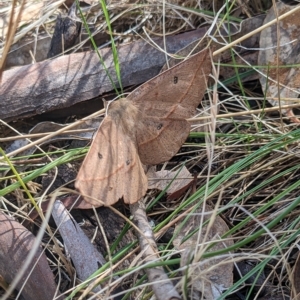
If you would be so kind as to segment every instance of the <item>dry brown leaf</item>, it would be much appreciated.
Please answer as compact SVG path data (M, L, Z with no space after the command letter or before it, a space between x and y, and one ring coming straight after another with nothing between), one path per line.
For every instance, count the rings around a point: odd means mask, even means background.
M180 224L178 224L175 232L179 231L174 240L173 243L176 249L183 250L181 261L181 266L186 266L189 264L190 258L194 256L192 263L187 270L191 279L189 287L193 294L190 297L190 299L204 299L211 300L216 299L221 295L223 291L229 288L233 283L233 263L229 257L227 261L224 257L221 258L215 257L198 261L195 258L198 254L197 251L204 245L205 250L209 244L215 243L213 247L205 251L214 251L226 248L232 245L232 241L228 239L224 240L220 238L223 234L229 230L227 225L220 216L216 216L214 221L208 233L207 234L208 226L206 225L200 229L200 233L197 232L187 240L182 242L193 230L198 229L201 224L202 208L201 206L189 218L182 228ZM205 214L203 217L203 222L209 220L212 216L213 209L206 204L205 207ZM200 237L198 241L198 234L200 234Z
M209 50L207 49L191 57L187 60L160 74L136 89L127 97L111 103L108 108L107 115L101 125L94 139L89 152L86 157L78 174L75 185L88 203L97 207L103 205L112 205L121 198L128 204L136 203L145 194L148 187L147 178L141 164L154 165L168 160L176 154L186 139L190 131L190 125L186 119L193 115L206 90L206 80L211 70L211 62L209 58Z
M270 66L270 68L263 70L264 75L260 75L260 81L264 91L266 91L266 96L276 98L278 97L278 89L280 97L289 98L298 98L300 87L300 76L299 67L291 67L281 68L285 65L298 64L300 60L299 44L298 39L300 35L300 14L298 10L297 12L279 22L278 26L275 24L263 30L260 37L260 50L258 58L258 65ZM264 25L277 17L276 9L279 16L291 10L293 8L277 1L276 8L272 7L269 11L264 21ZM281 112L290 117L291 121L299 124L300 122L295 116L292 109L286 109ZM278 99L268 101L274 106L279 106ZM292 102L281 100L281 105L285 105L292 104ZM277 28L279 28L279 38L277 35ZM279 48L277 48L278 38L279 40ZM276 68L278 62L280 68ZM277 73L279 74L277 82Z
M11 283L26 260L27 256L33 245L35 238L26 228L12 218L0 212L0 273L6 282ZM16 289L20 290L26 279L26 283L21 293L26 300L50 300L54 299L56 292L56 283L55 285L53 274L47 262L47 259L41 247L39 247L34 257L27 270L18 284ZM30 275L31 270L33 270Z
M188 170L184 165L179 172L175 171L162 170L156 172L154 168L150 168L147 173L148 181L148 189L154 189L163 190L170 184L167 191L168 196L168 200L178 198L186 191L193 181L194 179Z

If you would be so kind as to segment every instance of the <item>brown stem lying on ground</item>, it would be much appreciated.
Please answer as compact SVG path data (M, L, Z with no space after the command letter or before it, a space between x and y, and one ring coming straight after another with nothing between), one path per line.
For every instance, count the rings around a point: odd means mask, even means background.
M152 230L147 218L145 207L142 199L136 203L129 206L134 219L135 225L141 230L138 232L138 236L141 249L142 257L146 264L156 262L160 259L158 254L158 250L156 244ZM159 300L170 300L181 299L180 295L179 295L171 281L165 273L163 267L157 267L153 268L146 268L146 272L148 279L151 284L156 297ZM144 233L141 236L140 232Z

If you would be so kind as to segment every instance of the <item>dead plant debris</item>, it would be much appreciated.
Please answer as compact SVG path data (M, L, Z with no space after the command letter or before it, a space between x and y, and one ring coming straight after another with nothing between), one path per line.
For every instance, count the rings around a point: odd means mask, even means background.
M288 6L286 1L279 2L273 7L273 1L147 1L107 1L104 8L99 1L48 1L8 1L0 3L0 46L1 66L0 103L0 240L0 299L16 299L19 293L26 299L54 299L55 294L62 299L151 299L216 299L300 299L297 275L299 271L299 240L300 130L295 122L298 112L298 23L300 12L298 5ZM75 210L84 201L74 187L74 180L103 114L102 101L114 99L121 84L125 93L157 75L170 54L172 60L165 68L208 46L210 50L209 60L213 62L213 69L205 85L208 90L198 109L199 115L191 121L191 133L178 153L167 162L154 166L152 181L154 185L138 203L129 208L120 200L113 206ZM268 22L285 13L292 14L271 27ZM101 52L111 78L107 75L96 51ZM53 31L58 23L64 28L56 35ZM292 102L294 116L286 115ZM55 202L53 220L49 214ZM36 252L31 261L29 256L32 251ZM70 40L64 35L72 32ZM117 53L120 64L115 65ZM23 267L25 273L18 279ZM68 31L70 24L75 31Z

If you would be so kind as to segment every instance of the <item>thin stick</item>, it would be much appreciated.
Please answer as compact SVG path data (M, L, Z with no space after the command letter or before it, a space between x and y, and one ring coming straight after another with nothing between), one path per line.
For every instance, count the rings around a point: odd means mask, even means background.
M160 260L156 243L151 226L150 226L148 221L144 203L143 201L137 201L139 202L130 205L130 211L133 216L135 224L140 230L138 233L139 242L143 259L146 264L156 262ZM172 282L168 277L163 267L158 267L151 268L146 268L145 271L147 275L149 283L151 284L153 291L155 295L157 300L170 300L181 299ZM144 234L140 234L141 231Z

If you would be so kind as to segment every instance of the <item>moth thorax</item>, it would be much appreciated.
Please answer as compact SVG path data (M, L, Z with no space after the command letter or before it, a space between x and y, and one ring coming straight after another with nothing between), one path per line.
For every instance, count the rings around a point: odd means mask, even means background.
M133 132L134 128L136 125L136 123L138 115L138 111L137 106L133 105L131 101L126 99L127 98L122 98L118 100L117 100L112 103L111 104L108 109L108 115L110 115L115 122L121 125L124 131L128 133Z

